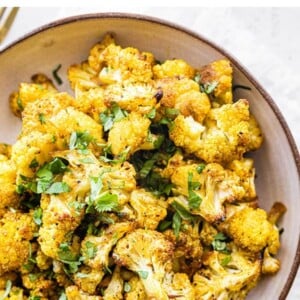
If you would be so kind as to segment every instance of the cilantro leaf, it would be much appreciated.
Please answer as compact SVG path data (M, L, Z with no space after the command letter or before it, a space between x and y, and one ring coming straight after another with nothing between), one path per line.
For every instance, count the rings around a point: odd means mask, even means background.
M43 212L41 207L40 207L36 209L35 208L33 215L33 219L36 225L37 224L39 227L42 223L42 216Z
M106 132L110 130L113 126L114 122L117 122L124 118L128 116L128 112L127 114L126 110L121 109L117 104L118 103L113 103L110 109L107 109L105 112L101 113L100 114L100 120L103 127L104 132Z
M79 131L75 131L77 132L72 132L70 137L69 144L69 149L72 150L76 149L79 150L86 150L89 145L94 139L89 133L90 132L86 131L81 132Z
M194 182L192 181L193 177L193 173L189 171L188 176L188 203L190 208L193 209L198 209L202 201L201 197L194 191L200 188L200 183L198 182Z
M94 201L94 206L97 211L101 213L102 212L116 210L118 206L118 196L115 194L111 194L110 192L106 191L99 195Z

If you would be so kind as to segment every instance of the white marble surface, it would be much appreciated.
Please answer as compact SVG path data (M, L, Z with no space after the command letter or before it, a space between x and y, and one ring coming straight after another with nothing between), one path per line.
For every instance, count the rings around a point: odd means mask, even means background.
M299 77L300 63L300 39L299 35L300 23L300 8L206 8L196 7L192 8L160 7L113 7L104 5L96 7L41 8L21 8L15 22L4 43L0 46L0 50L14 40L43 24L68 16L92 12L105 12L110 11L139 13L153 16L175 22L201 34L212 41L220 45L236 57L254 76L260 82L273 98L280 109L288 124L299 148L300 148L300 95L299 91L300 87ZM297 277L287 299L292 300L300 299L300 271Z

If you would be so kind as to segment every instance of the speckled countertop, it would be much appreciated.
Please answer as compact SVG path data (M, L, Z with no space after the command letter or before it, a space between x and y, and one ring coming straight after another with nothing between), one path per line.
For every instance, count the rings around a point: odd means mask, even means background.
M300 145L300 83L299 79L300 61L299 57L300 51L300 40L299 36L300 20L300 8L207 8L195 7L191 8L161 7L114 7L103 5L96 7L41 8L21 8L14 25L0 49L22 35L39 26L63 17L84 13L113 11L139 13L148 15L168 20L184 26L199 33L224 48L239 60L254 76L270 94L280 109L290 128L299 149ZM300 271L297 277L287 299L292 300L300 299Z

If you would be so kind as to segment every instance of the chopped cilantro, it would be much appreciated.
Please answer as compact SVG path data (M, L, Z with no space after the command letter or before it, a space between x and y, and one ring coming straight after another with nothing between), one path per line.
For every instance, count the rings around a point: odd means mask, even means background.
M85 244L85 249L84 253L86 258L88 259L92 259L96 256L97 250L97 248L95 244L89 241L86 241Z
M231 255L226 255L221 261L221 263L220 261L221 266L225 267L230 263L232 259Z
M57 83L57 84L61 85L63 82L61 78L59 77L58 72L60 70L62 66L60 63L58 66L57 64L57 67L52 71L53 77Z
M45 124L46 122L45 115L42 113L41 112L38 116L39 120L41 124Z
M179 235L179 234L182 222L182 219L178 212L176 211L173 216L172 228L173 228L175 236L176 236L176 239Z
M128 293L129 292L131 291L131 286L128 282L124 282L124 292Z
M42 223L42 216L43 212L41 207L40 207L36 209L35 208L33 215L33 219L36 225L37 224L39 227Z
M214 236L214 239L212 243L213 250L218 251L223 253L228 254L231 252L228 248L227 246L227 242L229 239L228 237L221 232Z
M119 107L116 103L113 103L110 109L107 109L105 112L101 113L100 114L100 120L103 127L104 132L106 132L110 130L113 126L114 122L117 122L124 118L128 116L128 113L124 110Z
M198 209L202 201L201 197L194 191L200 188L200 183L198 182L194 182L192 181L193 177L193 173L189 171L188 176L188 199L189 207L192 209Z
M137 271L138 275L143 279L147 279L148 277L148 271L146 271L140 270L142 271Z
M71 150L75 149L83 151L87 149L88 146L94 139L89 133L88 131L82 131L84 132L75 131L77 132L72 132L70 137L69 144L69 149Z

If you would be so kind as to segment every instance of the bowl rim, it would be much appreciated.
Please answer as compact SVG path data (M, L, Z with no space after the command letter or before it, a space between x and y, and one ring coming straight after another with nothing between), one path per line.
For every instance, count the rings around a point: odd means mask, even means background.
M279 108L273 99L268 93L241 62L237 58L222 47L199 33L189 29L186 27L167 20L152 16L135 13L119 12L104 12L102 13L93 13L79 14L63 18L61 18L38 27L23 35L19 38L13 41L1 50L0 51L0 56L18 44L19 44L31 37L55 27L63 26L70 23L83 21L91 19L127 19L153 23L179 31L205 43L219 52L233 62L238 69L246 76L256 89L260 92L271 108L281 125L286 135L290 147L292 151L293 156L297 169L298 175L300 178L300 155L296 143L287 123ZM289 275L278 299L281 300L286 299L297 273L300 263L300 238L299 236L296 254Z

